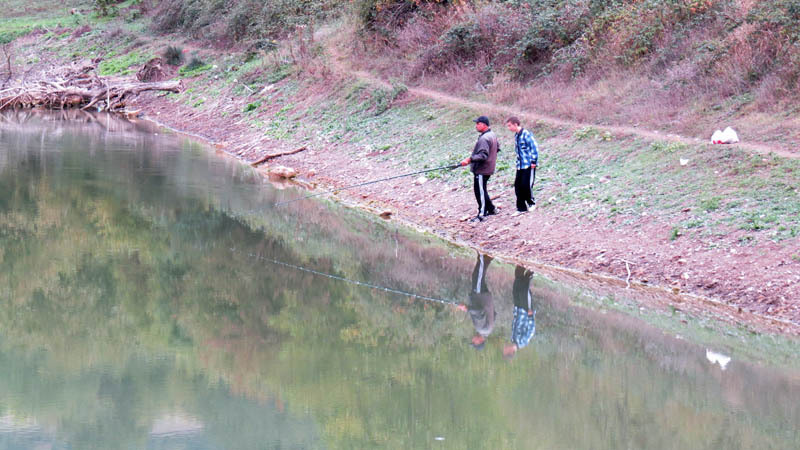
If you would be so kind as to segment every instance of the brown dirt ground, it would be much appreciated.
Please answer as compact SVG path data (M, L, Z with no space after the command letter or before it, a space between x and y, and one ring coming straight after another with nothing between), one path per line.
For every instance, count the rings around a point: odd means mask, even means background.
M433 179L420 184L412 177L341 192L337 196L342 201L377 212L391 211L393 219L433 233L455 242L473 247L506 260L530 265L558 280L574 282L605 292L615 292L637 299L643 306L675 309L715 317L734 324L744 324L758 330L800 335L800 262L793 258L798 248L768 242L746 247L736 246L737 235L726 236L713 249L698 240L682 239L668 242L670 225L642 218L638 224L623 226L603 220L588 221L549 207L514 217L513 187L489 184L490 192L497 196L500 213L481 223L471 223L463 220L474 215L476 208L472 191ZM135 103L148 117L162 124L204 139L225 152L245 161L254 161L266 154L287 150L286 143L266 140L262 132L232 118L224 118L213 112L201 112L153 95L142 95ZM324 190L397 175L393 168L371 157L354 160L333 146L328 148L315 148L271 161L271 165L285 165L299 170L301 179ZM302 207L301 201L291 207Z

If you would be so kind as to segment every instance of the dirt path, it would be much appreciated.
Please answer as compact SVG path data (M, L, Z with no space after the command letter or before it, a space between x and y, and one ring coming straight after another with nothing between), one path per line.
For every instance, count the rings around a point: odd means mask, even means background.
M710 144L708 140L652 131L630 126L613 126L571 121L545 115L527 112L520 112L518 108L477 101L468 100L434 90L417 87L409 87L408 92L416 97L428 99L445 105L462 107L484 112L488 115L503 117L515 115L528 122L539 122L552 126L578 129L591 126L601 131L607 131L616 135L636 136L650 140L657 140L675 142L691 145ZM353 77L374 86L391 89L392 84L367 72L351 70L342 62L346 59L335 50L329 49L333 56L330 60L332 68L335 72ZM735 144L738 148L755 153L764 154L774 154L782 157L794 159L800 158L800 153L795 153L765 144L740 142Z

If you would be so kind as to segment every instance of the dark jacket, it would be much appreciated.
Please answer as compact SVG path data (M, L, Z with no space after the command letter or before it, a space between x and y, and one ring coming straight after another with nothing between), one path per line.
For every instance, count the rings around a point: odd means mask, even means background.
M492 175L495 170L496 161L499 150L499 143L493 131L488 130L479 136L471 155L471 170L474 174L481 175Z

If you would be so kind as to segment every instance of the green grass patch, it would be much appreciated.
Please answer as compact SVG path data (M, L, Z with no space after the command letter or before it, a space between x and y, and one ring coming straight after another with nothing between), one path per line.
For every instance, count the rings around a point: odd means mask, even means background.
M261 106L261 101L256 101L258 102L249 103L248 106L247 104L243 110L244 113L248 113L257 109Z
M577 140L583 140L592 139L600 141L609 141L613 140L613 135L608 131L603 131L591 126L587 126L577 130L573 134L573 138Z
M704 210L709 212L718 210L720 207L721 197L717 196L712 197L703 199L700 200L699 205L700 209Z
M50 30L64 26L70 26L74 25L75 20L66 16L60 17L52 17L46 18L28 17L0 18L0 45L9 43L37 29L44 30Z
M132 52L105 60L100 63L98 67L98 72L101 76L118 75L128 75L136 72L139 68L133 66L139 66L143 64L147 61L152 58L152 55L141 53L137 51L132 51Z
M180 68L178 72L181 77L187 78L191 78L197 76L206 71L210 70L213 67L209 64L208 64L197 58L193 58L187 65Z

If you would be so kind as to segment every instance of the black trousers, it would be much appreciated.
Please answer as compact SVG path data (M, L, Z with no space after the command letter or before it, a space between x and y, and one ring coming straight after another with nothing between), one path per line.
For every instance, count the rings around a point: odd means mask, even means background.
M482 216L491 215L496 213L495 207L490 198L487 189L487 183L490 176L486 175L473 174L474 176L474 185L473 185L475 197L478 204L478 215Z
M533 206L535 202L532 191L532 187L535 180L535 167L530 167L526 169L517 169L514 184L516 199L516 207L518 211L527 211L529 206Z

